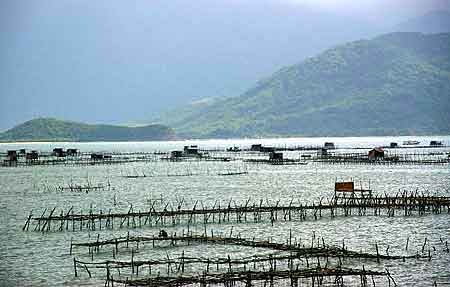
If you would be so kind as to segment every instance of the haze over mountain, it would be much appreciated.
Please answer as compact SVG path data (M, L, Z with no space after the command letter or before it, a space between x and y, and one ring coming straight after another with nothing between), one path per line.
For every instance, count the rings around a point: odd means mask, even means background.
M407 32L437 33L441 33L450 32L450 11L440 10L442 11L433 11L421 16L413 18L401 23L394 26L392 31Z
M53 117L85 122L112 123L148 122L156 113L203 98L237 96L258 80L268 76L281 67L295 63L337 44L375 35L379 31L427 11L449 8L438 0L422 1L371 0L334 2L326 0L231 0L165 1L161 0L124 2L114 1L53 0L39 1L6 0L0 2L0 130L4 130L24 121L38 117Z
M360 40L335 47L304 61L299 64L283 68L270 77L259 82L241 96L194 104L184 110L170 113L163 118L163 122L175 128L181 135L197 137L247 137L270 136L337 136L450 134L450 34L393 33L377 37L371 40Z

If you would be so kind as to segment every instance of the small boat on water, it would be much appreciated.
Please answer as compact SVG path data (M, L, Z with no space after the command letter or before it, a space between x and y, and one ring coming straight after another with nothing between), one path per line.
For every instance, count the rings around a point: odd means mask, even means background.
M404 145L416 145L420 143L419 141L413 140L406 140L408 141L404 141L403 144Z

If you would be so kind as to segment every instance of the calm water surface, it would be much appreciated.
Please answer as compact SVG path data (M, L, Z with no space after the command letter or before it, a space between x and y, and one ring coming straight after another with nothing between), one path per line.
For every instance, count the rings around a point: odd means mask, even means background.
M149 200L162 198L171 202L183 197L189 206L198 200L211 207L215 200L243 202L250 198L256 201L262 199L272 202L311 202L332 195L335 180L352 178L366 186L370 180L370 186L374 192L393 195L401 189L416 190L450 196L450 169L448 165L427 166L409 165L376 166L370 165L331 165L315 163L293 166L247 165L239 161L231 162L174 163L157 161L155 162L97 166L52 166L0 168L0 286L104 286L103 271L94 272L94 278L90 279L83 271L76 279L73 272L73 256L81 260L91 260L84 249L75 250L74 256L69 255L70 240L79 241L90 241L99 234L102 239L126 235L127 229L110 230L95 232L23 232L22 227L29 213L39 214L46 208L58 207L66 210L73 206L75 211L88 211L91 207L95 210L127 212L131 203L135 210L149 209ZM372 216L354 216L302 221L278 222L273 226L268 222L255 224L247 223L212 224L207 227L218 234L228 234L233 225L233 233L243 236L284 242L291 228L294 237L309 242L312 234L338 246L342 245L343 239L349 249L375 252L375 242L383 253L389 245L389 253L401 255L414 254L421 249L426 237L433 256L431 261L417 260L386 262L355 261L349 264L360 268L363 263L367 269L382 270L388 267L399 286L432 286L433 282L450 284L450 255L444 252L441 241L450 241L450 215L445 213L440 215L402 217ZM331 141L342 148L384 146L394 141L400 143L406 140L416 139L426 144L431 140L441 140L446 146L450 145L450 136L418 137L324 138L217 140L165 142L99 143L40 143L0 144L0 152L23 147L43 151L50 151L55 147L74 147L84 151L168 151L181 148L185 145L197 144L202 148L221 148L236 145L247 148L254 143L276 146L321 145L326 141ZM173 258L185 251L187 255L201 254L206 257L222 257L226 254L236 257L254 254L255 250L229 246L215 246L195 245L166 249L144 248L138 252L137 258L144 259L165 257L168 251ZM88 178L91 183L111 183L112 189L108 191L86 193L77 193L48 191L45 187L74 183L85 184ZM157 234L160 229L148 226L130 230L130 234L149 235ZM217 176L218 172L248 169L249 174L240 176ZM125 179L122 174L144 173L156 176L133 179ZM97 260L112 259L111 247L93 258ZM186 226L166 227L167 232L181 232ZM118 255L118 259L130 260L130 253L125 251ZM190 171L195 176L168 177L167 174L183 174ZM429 149L408 149L407 152L423 153ZM290 152L288 156L299 159L300 152ZM449 152L450 148L436 148L436 152ZM192 229L201 233L205 227L200 225ZM404 250L408 236L410 240L408 252Z

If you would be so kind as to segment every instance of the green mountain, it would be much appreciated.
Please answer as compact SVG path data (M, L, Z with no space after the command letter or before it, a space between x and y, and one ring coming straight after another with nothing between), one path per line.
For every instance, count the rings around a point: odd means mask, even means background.
M157 140L166 140L174 138L174 133L172 129L162 125L150 125L138 127L131 127L108 125L96 125L65 121L49 118L39 118L28 121L0 134L0 141L134 141Z
M160 121L175 128L178 135L190 137L225 137L292 136L337 136L450 134L450 34L391 33L369 40L362 40L335 47L293 66L285 67L266 79L261 81L241 96L198 102L181 110L170 112L162 116Z

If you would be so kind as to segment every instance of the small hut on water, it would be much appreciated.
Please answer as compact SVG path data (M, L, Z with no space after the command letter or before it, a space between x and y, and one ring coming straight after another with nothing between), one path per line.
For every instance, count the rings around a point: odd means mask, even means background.
M385 154L384 149L380 147L372 149L368 153L368 158L371 160L375 160L380 158L384 158Z
M352 204L356 203L359 199L363 199L367 198L372 197L372 191L370 188L370 182L369 184L369 188L363 188L362 183L360 188L355 188L355 183L352 181L345 181L343 182L335 182L335 193L334 198L335 200L335 204Z

